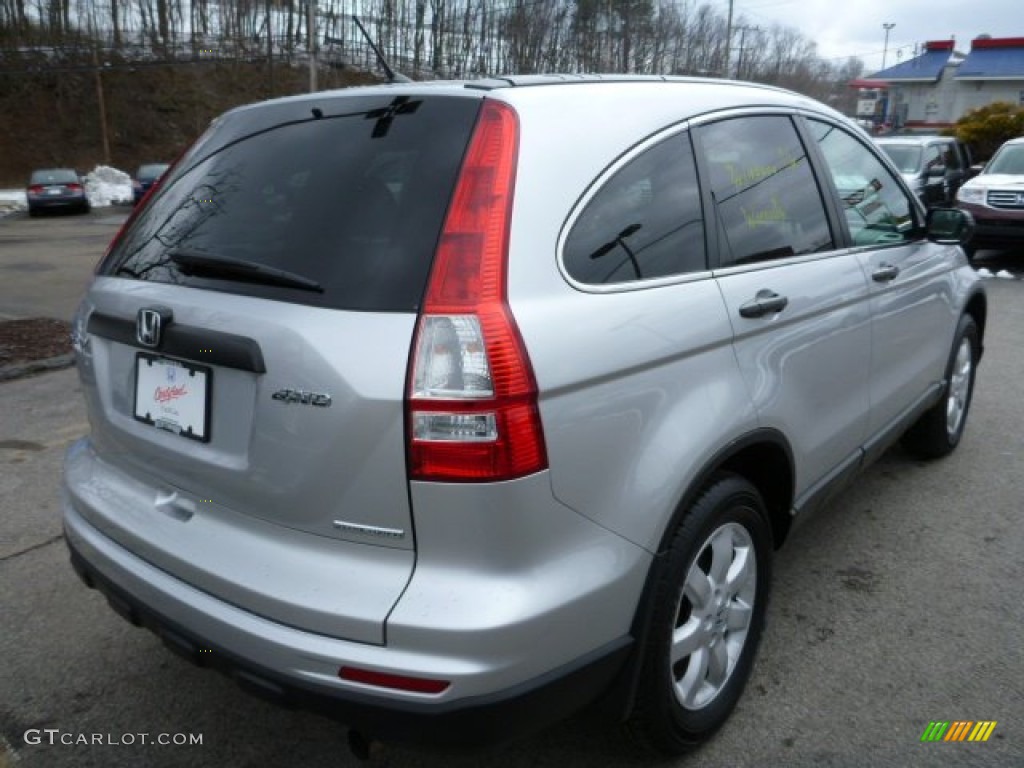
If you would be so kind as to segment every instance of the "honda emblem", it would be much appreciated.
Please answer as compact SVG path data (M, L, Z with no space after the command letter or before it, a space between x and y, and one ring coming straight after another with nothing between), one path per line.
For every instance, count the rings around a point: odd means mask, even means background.
M136 325L136 339L143 346L150 348L155 348L159 346L163 327L166 321L170 321L170 313L165 310L150 308L143 308L138 311Z

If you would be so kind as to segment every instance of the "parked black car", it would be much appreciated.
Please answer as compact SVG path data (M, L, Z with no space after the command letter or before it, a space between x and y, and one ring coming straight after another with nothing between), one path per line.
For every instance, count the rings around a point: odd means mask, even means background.
M955 204L957 189L973 175L971 170L972 160L969 147L955 138L935 135L903 135L877 138L876 142L893 161L904 178L926 207L947 207Z
M138 203L146 193L159 179L166 171L170 165L161 163L145 164L140 166L132 178L133 201L133 205Z

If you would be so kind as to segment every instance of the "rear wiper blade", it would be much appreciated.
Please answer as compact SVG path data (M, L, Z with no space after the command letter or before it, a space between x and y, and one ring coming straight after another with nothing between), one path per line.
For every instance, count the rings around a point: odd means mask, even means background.
M169 254L169 259L180 267L185 274L201 273L211 276L233 277L247 281L294 288L322 293L324 289L321 284L309 278L285 270L246 260L215 255L200 251L180 249Z

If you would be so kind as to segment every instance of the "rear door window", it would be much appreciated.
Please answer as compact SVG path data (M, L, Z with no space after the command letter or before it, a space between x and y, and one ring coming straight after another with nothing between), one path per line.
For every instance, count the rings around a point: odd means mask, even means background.
M388 94L279 104L231 113L217 123L166 182L102 265L102 274L175 284L340 309L379 311L415 311L419 305L451 192L481 103L478 99L437 96L408 99ZM232 261L232 270L210 270L210 262ZM282 272L298 280L280 281L267 278ZM240 263L254 266L250 274L237 268Z
M700 128L700 145L707 164L719 227L719 260L722 267L767 261L829 250L834 247L823 198L794 125L787 116L768 115L726 119Z

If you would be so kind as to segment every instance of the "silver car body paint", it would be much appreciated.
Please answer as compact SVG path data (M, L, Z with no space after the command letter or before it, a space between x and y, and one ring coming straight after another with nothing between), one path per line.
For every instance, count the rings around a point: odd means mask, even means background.
M536 376L550 469L516 480L487 484L408 482L403 404L416 313L341 311L153 282L98 277L87 292L77 329L95 312L133 320L141 306L171 307L175 323L245 335L258 340L266 360L266 374L221 367L213 371L211 442L198 444L132 419L134 347L94 335L82 340L78 359L92 426L92 434L68 450L63 517L69 541L97 572L174 623L262 667L328 691L368 691L383 700L423 700L424 694L362 685L337 677L342 664L453 682L431 701L445 702L500 692L559 668L629 635L653 557L681 500L714 455L758 429L774 429L788 440L795 460L796 498L814 487L941 383L957 319L976 280L957 248L923 241L876 252L863 248L621 286L581 286L567 276L559 254L577 214L606 177L652 141L740 106L843 119L808 99L773 89L708 82L586 81L533 86L468 89L460 85L402 85L401 92L504 100L519 114L520 143L510 235L507 295ZM754 319L740 318L737 307L766 287L789 297L785 313ZM329 394L331 407L297 407L272 396L282 390ZM870 277L883 261L900 268L898 279L881 285ZM345 101L343 92L295 98L297 103ZM392 87L356 91L394 94Z

